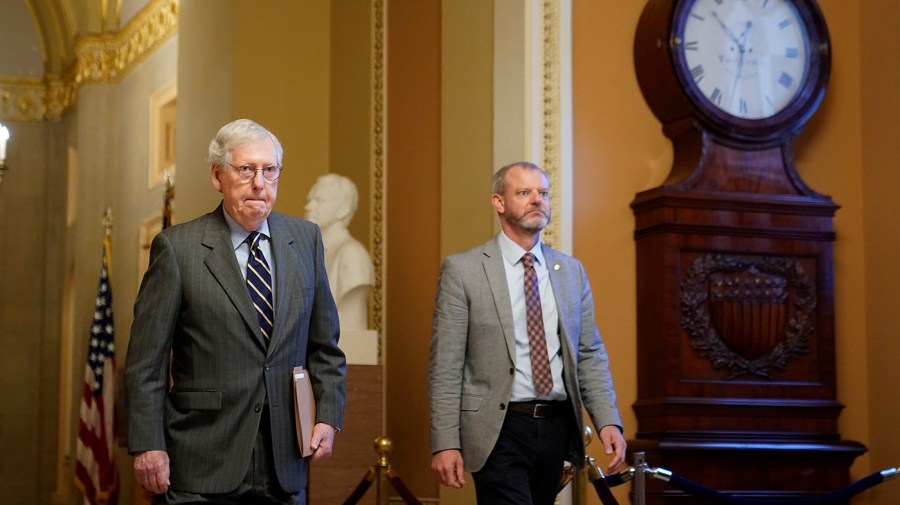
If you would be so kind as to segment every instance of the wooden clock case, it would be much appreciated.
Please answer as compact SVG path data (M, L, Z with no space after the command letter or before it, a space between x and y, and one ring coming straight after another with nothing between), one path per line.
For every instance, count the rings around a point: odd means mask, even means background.
M629 440L629 451L645 451L648 465L666 468L692 481L745 498L778 500L814 496L848 484L850 464L866 450L860 443L841 439L836 422L843 407L837 400L835 369L834 217L839 205L805 185L793 165L792 140L822 101L830 68L830 47L825 23L814 0L795 0L807 22L814 51L802 91L791 105L771 118L756 120L734 118L706 107L679 80L672 28L690 0L649 0L640 19L634 45L635 66L643 95L674 147L673 168L664 184L636 195L634 202L637 281L638 395L634 407L638 423L635 440ZM652 479L647 484L646 504L690 504L703 502Z

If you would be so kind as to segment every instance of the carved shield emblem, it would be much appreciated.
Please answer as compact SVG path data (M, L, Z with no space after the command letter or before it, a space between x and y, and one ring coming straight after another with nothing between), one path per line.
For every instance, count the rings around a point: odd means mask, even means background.
M746 270L730 273L713 273L709 279L709 296L710 314L714 328L725 344L740 356L750 360L757 359L768 354L784 336L787 324L787 302L786 278L761 272L752 266Z
M695 258L681 285L682 327L687 330L691 338L691 348L709 360L713 368L727 370L732 378L747 373L770 378L772 370L784 370L791 359L808 352L808 337L815 327L814 311L816 302L816 290L799 261L789 258L739 256L708 254Z

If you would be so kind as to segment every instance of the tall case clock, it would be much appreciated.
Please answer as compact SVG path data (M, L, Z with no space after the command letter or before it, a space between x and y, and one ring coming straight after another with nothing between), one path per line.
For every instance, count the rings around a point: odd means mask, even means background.
M648 464L664 467L696 482L746 498L787 499L815 495L848 484L850 464L866 449L859 443L842 439L836 425L843 406L837 401L835 367L833 218L839 206L804 183L794 166L792 142L823 101L831 66L831 48L825 20L815 0L648 0L636 30L634 49L635 67L642 94L674 146L673 166L664 184L637 194L633 202L637 268L638 364L637 432L628 449L646 452ZM660 483L649 482L646 504L701 503Z

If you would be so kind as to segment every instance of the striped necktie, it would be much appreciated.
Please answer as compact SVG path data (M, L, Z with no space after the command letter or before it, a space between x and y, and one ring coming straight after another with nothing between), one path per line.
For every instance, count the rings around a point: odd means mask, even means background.
M250 254L247 265L247 287L257 313L261 331L267 341L271 339L274 317L272 294L271 272L263 253L259 248L259 242L261 235L257 232L253 232L246 238L250 246Z
M550 366L545 334L538 282L534 266L536 257L530 252L521 257L525 274L524 278L527 328L532 368L533 383L537 392L543 396L547 396L553 388L553 379Z

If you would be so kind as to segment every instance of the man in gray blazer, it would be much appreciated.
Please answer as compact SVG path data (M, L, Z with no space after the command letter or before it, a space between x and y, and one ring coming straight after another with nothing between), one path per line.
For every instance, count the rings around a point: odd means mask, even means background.
M300 364L309 370L316 403L316 421L310 441L314 460L330 457L336 431L341 428L345 396L345 357L338 347L339 319L326 277L320 231L313 223L272 211L276 198L283 151L278 138L257 123L243 118L222 127L209 146L212 185L223 195L223 201L212 213L162 231L152 241L150 263L138 294L125 368L125 393L129 450L134 456L135 479L152 493L166 493L167 503L306 503L307 461L301 457L295 430L292 369Z
M540 233L550 220L548 175L533 163L520 162L501 168L494 176L492 204L500 219L502 232L488 242L463 253L449 256L442 264L434 317L429 370L432 470L443 485L459 488L465 483L464 472L472 472L479 504L553 504L557 493L565 459L581 467L584 461L582 409L587 408L606 453L613 455L608 469L613 470L623 462L626 448L606 353L595 323L592 292L581 262L540 243Z

